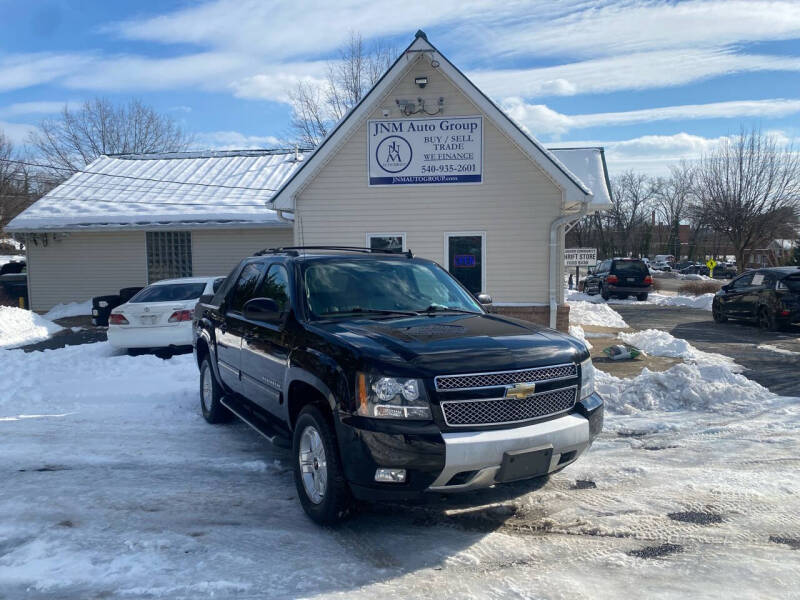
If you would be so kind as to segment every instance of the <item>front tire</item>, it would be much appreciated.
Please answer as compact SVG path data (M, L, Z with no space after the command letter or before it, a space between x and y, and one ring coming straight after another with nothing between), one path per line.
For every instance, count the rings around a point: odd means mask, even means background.
M209 357L207 355L203 360L200 367L200 397L201 411L204 418L208 423L213 424L224 423L230 421L234 415L220 402L223 396L222 390L217 382L212 369Z
M728 320L718 303L712 303L712 314L713 318L716 323L724 323Z
M309 405L301 411L294 428L293 447L295 483L302 507L311 519L321 525L333 525L347 517L353 504L349 488L344 476L335 436L330 422L317 406Z

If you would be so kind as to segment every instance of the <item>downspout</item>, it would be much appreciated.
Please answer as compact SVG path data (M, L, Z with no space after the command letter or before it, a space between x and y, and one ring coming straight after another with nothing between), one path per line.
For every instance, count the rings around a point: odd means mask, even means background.
M564 258L558 254L558 233L561 226L571 221L578 220L587 215L591 197L581 203L581 208L579 212L575 214L563 215L557 218L551 223L550 230L550 235L549 256L550 260L549 271L549 326L552 330L556 328L557 312L557 288L558 260Z

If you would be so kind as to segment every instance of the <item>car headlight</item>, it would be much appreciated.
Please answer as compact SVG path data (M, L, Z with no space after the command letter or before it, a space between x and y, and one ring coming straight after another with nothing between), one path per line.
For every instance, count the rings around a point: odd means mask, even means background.
M376 418L428 420L432 418L429 404L425 395L425 390L421 381L417 379L398 378L358 373L356 382L357 404L357 413L362 416Z
M589 358L580 363L581 371L581 387L580 398L581 400L594 393L595 391L595 376L594 369L591 358Z

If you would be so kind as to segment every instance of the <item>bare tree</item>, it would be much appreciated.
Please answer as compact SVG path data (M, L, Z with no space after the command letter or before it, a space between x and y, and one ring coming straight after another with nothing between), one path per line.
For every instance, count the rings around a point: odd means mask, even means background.
M0 231L4 228L13 218L32 203L35 199L35 182L29 177L26 166L11 161L19 158L14 149L12 142L0 130Z
M97 98L87 101L75 110L66 105L58 118L42 120L38 131L31 134L29 142L47 164L56 169L77 171L102 154L139 153L185 150L192 139L170 117L160 114L150 107L135 99L123 105L115 105L105 98Z
M665 178L658 177L653 183L654 206L660 221L667 226L667 238L666 247L669 253L677 257L681 257L680 238L680 224L687 219L693 196L694 168L683 161L680 165L671 167L669 177Z
M616 251L622 254L632 254L645 255L649 254L650 239L652 232L646 217L652 208L652 203L655 195L653 181L647 175L628 171L612 179L612 207L609 212L613 225L616 240L615 247Z
M328 63L326 81L320 86L303 80L293 89L288 92L292 110L291 128L292 133L299 144L309 147L317 146L336 123L342 119L352 107L357 104L391 65L396 57L396 51L392 47L378 43L367 48L360 33L351 32L349 40L340 48L338 59Z
M745 265L745 251L772 237L781 224L796 219L800 205L800 156L791 148L781 148L774 136L764 134L755 129L748 132L742 131L738 136L720 143L717 148L700 160L698 164L695 188L699 203L711 228L726 235L730 241L736 256L738 268L743 269Z

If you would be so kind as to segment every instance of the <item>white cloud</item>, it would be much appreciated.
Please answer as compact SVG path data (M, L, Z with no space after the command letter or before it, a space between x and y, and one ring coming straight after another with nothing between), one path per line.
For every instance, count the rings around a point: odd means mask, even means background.
M282 147L281 140L274 136L265 136L247 135L237 131L230 130L228 131L217 131L200 133L195 135L195 146L199 149L209 149L220 150L243 149L274 148Z
M51 53L29 53L27 54L13 54L0 57L0 92L23 88L49 82L80 69L92 60L92 56L88 54L68 53L63 54Z
M800 71L800 57L791 57L745 54L737 54L729 50L701 50L688 49L642 53L596 59L550 67L526 69L486 70L469 72L470 77L484 92L494 97L518 96L525 98L559 95L602 93L623 90L641 90L678 86L718 76L745 72L764 71Z
M0 131L17 146L24 145L30 132L34 131L36 129L33 125L21 123L15 123L4 121L0 121Z
M593 127L623 125L668 120L682 120L753 117L770 118L784 117L793 114L800 113L800 100L784 99L773 99L749 101L735 101L701 104L660 107L629 111L568 115L557 112L544 105L527 103L519 98L510 98L501 103L504 110L516 121L535 135L562 135L570 130Z
M9 117L24 115L43 114L52 114L60 112L67 103L63 102L45 101L36 101L34 102L26 102L16 103L4 106L0 106L0 116Z
M677 2L658 0L605 0L578 7L548 21L543 21L534 13L523 14L516 22L507 24L504 34L486 42L493 52L511 54L529 54L559 56L603 56L687 47L716 48L747 42L800 38L800 11L795 0L696 0Z

